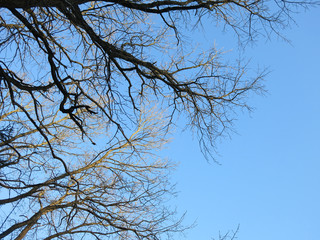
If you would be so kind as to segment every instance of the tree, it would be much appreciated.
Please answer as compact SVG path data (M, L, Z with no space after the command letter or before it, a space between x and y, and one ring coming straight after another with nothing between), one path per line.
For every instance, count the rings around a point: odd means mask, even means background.
M68 118L55 111L44 119L41 128L47 132L47 139L42 139L28 118L23 119L24 115L21 109L7 111L4 121L17 121L14 126L18 131L15 136L1 143L1 156L8 161L2 161L1 170L1 177L2 197L0 204L10 206L10 210L2 220L2 229L1 238L7 237L17 239L32 236L36 239L77 239L83 236L91 235L99 239L113 235L121 239L153 239L165 231L178 229L176 223L163 227L171 213L168 209L159 207L165 194L171 191L170 185L167 181L166 172L171 166L166 162L151 156L150 149L161 147L167 141L162 137L163 123L159 116L152 111L142 113L137 123L137 128L131 135L128 140L117 138L107 143L103 143L88 151L76 137L77 125L68 123ZM92 132L96 137L105 133L102 118L94 116L96 123L91 119ZM25 115L33 114L34 109L27 104ZM49 112L51 107L49 102L44 102L46 107L45 111ZM8 103L8 98L3 100ZM60 156L55 156L57 151Z
M260 90L264 71L252 78L242 61L232 65L223 62L221 53L214 48L202 52L186 41L182 30L199 26L204 18L210 18L233 29L241 41L254 39L265 28L265 33L276 32L290 20L291 8L299 6L308 6L307 2L296 2L280 0L165 1L104 0L100 1L78 0L37 0L22 1L0 0L0 53L1 118L0 123L0 181L2 196L0 203L3 208L0 237L9 239L36 238L52 239L105 238L134 239L160 239L172 231L179 231L179 220L170 222L173 212L161 203L171 189L167 176L170 164L156 157L155 153L167 140L171 125L175 123L178 115L186 117L186 125L197 132L202 150L206 156L210 157L216 140L232 122L233 112L238 108L247 108L246 97L251 92Z
M223 234L219 233L219 240L235 240L237 237L237 235L239 231L240 226L238 225L237 229L233 231L228 231L227 233ZM215 238L212 238L212 240L215 240Z

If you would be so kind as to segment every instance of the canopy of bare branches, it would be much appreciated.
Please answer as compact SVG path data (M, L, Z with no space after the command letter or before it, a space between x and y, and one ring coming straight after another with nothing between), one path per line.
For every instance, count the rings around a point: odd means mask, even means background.
M171 232L180 231L180 220L172 219L173 211L165 206L164 201L173 188L167 177L172 165L155 154L167 140L167 135L177 116L182 115L186 120L186 126L195 130L198 135L203 152L210 155L216 139L232 123L233 113L237 108L247 108L246 99L249 92L261 90L261 80L264 76L263 71L254 76L247 73L246 66L238 62L232 65L223 62L221 54L217 49L197 50L194 44L184 40L185 32L200 25L203 19L210 19L233 30L241 40L249 40L261 33L279 32L280 27L285 26L290 19L291 10L300 6L307 6L308 2L295 2L284 0L244 0L198 1L104 0L100 1L82 0L0 0L0 179L1 207L0 238L17 239L82 239L162 239Z

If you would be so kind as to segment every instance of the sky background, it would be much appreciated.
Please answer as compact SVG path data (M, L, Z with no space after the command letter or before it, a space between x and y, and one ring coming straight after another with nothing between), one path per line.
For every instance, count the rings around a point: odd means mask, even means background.
M232 139L224 138L218 145L219 159L220 165L207 162L199 150L197 142L188 132L176 134L175 139L165 153L173 160L181 163L174 175L173 180L177 182L178 197L173 201L177 206L179 212L187 211L186 224L191 223L196 219L197 226L187 232L186 239L193 240L218 238L219 232L223 233L236 228L240 224L238 240L320 240L320 234L320 127L319 123L320 117L320 8L294 15L297 24L283 32L286 37L291 40L291 45L275 37L269 42L261 38L254 46L247 47L245 57L252 59L250 67L261 66L268 66L271 71L264 82L269 93L264 96L252 96L248 102L256 109L252 114L240 113L234 127L238 134L232 134ZM215 39L217 47L224 47L224 41L232 36L226 33L218 37L208 31L206 39Z
M268 92L265 96L251 96L248 103L256 109L252 113L240 112L233 128L238 132L232 134L230 138L223 138L217 145L218 154L217 159L222 165L207 162L200 151L197 141L189 132L175 133L175 138L163 154L180 164L173 174L172 181L177 183L178 197L172 201L172 206L177 206L179 214L186 212L185 225L196 222L196 226L186 232L185 239L192 240L204 240L219 239L219 232L224 233L234 230L240 225L238 240L320 240L320 234L320 91L320 7L293 16L297 23L282 33L292 42L290 44L274 36L270 41L261 38L252 46L246 47L244 57L251 60L250 66L254 68L258 66L267 67L271 71L264 83ZM202 41L213 43L227 51L237 44L233 33L221 33L215 30L207 31L211 26L206 25L202 33L206 33Z

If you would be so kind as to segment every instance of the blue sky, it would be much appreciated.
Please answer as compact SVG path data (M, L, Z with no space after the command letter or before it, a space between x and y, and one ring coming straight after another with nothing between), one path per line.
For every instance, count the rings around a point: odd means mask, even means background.
M223 234L230 230L234 230L240 225L238 240L320 240L320 126L320 20L320 7L294 16L298 26L294 25L282 33L291 41L291 45L275 36L269 42L261 38L252 46L247 47L244 57L251 60L250 66L254 68L258 66L269 67L270 73L264 82L268 93L264 96L251 96L248 103L256 109L251 114L239 112L234 128L238 132L232 134L230 138L223 138L217 145L219 154L217 158L221 165L207 162L201 153L196 139L192 138L191 132L175 133L175 138L164 153L172 160L180 163L172 178L177 184L178 197L172 201L172 205L176 205L180 213L187 211L185 225L192 224L195 220L197 225L185 233L188 240L205 240L218 239L219 231ZM228 50L236 45L235 35L228 33L217 35L217 31L207 31L203 41L215 42L217 48Z
M187 211L186 224L196 220L197 226L187 232L186 238L192 240L218 238L219 232L223 233L236 228L240 223L239 240L302 240L320 240L320 140L320 76L320 8L294 15L298 26L293 25L283 33L291 42L291 45L275 37L269 42L261 38L254 46L246 48L246 57L251 59L251 67L259 66L268 66L271 71L264 82L269 93L264 96L252 96L248 102L256 109L252 114L240 113L234 127L238 134L232 134L232 139L224 138L218 146L220 165L206 162L199 150L196 140L187 131L177 135L167 152L171 159L181 163L173 178L177 183L178 197L175 201L180 212ZM223 42L216 41L217 47L224 47ZM230 37L227 32L221 39ZM211 39L209 32L206 38Z

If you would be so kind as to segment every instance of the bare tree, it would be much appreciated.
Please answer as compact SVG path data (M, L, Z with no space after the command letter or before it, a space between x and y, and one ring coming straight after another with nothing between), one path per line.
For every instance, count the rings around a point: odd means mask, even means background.
M235 240L237 239L237 235L239 231L240 226L238 225L239 226L235 229L237 230L229 231L223 234L219 233L219 239L217 240ZM212 238L212 240L215 240L215 238Z
M269 1L265 0L180 1L106 0L99 1L79 0L0 0L0 95L1 99L0 138L0 174L2 217L0 238L17 239L27 238L64 239L92 238L147 239L159 239L171 231L179 231L179 221L169 221L173 213L161 203L171 188L166 176L171 165L153 154L166 142L170 126L180 114L186 118L186 126L197 131L203 152L209 157L216 138L232 123L234 109L248 107L245 101L248 93L260 90L264 71L253 78L241 62L231 65L223 62L221 54L216 48L200 52L190 43L185 40L182 30L197 27L206 17L232 28L242 41L252 39L264 29L265 34L272 32L279 33L279 27L285 26L294 7L309 5L304 1L296 2L284 0Z
M3 159L1 167L1 196L0 204L4 206L0 238L21 239L25 237L39 239L79 239L85 235L87 240L91 236L98 239L107 238L111 235L120 239L156 239L163 233L179 230L178 221L171 223L168 218L174 213L167 209L162 203L172 191L172 185L167 180L168 171L173 167L168 162L158 159L151 150L160 148L167 141L164 137L164 122L159 114L152 110L148 111L142 111L137 123L137 129L133 131L128 139L118 138L108 142L100 141L93 147L89 149L85 148L81 140L77 139L77 125L64 116L55 111L42 120L43 125L37 130L25 115L32 117L35 113L32 102L24 106L25 112L20 109L11 109L10 103L7 107L7 113L2 116L1 123L13 123L16 132L13 137L8 138L0 144L0 153ZM106 137L106 132L103 119L95 115L90 118L91 131L86 131L96 137ZM48 102L44 102L46 114L54 107ZM46 132L47 139L42 138L39 129ZM10 102L8 98L3 102Z

